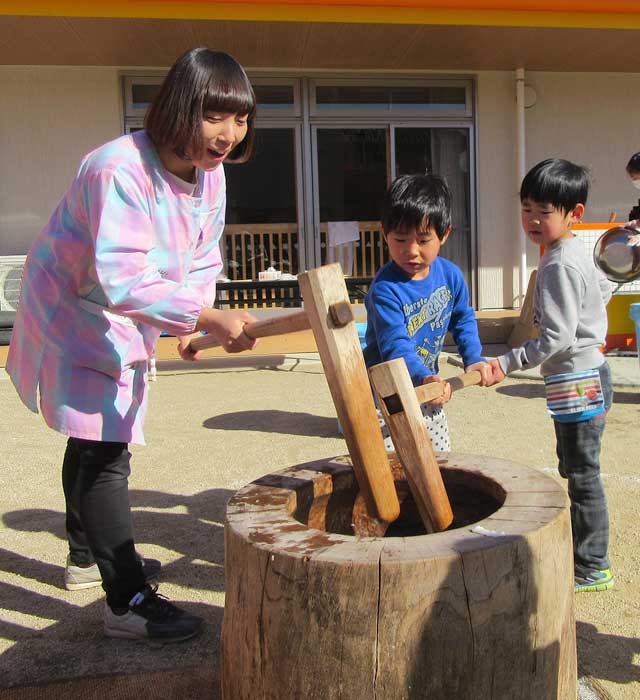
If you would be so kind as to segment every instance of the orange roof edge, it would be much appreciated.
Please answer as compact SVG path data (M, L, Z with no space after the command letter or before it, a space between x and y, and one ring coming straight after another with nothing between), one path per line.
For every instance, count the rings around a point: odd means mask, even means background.
M332 6L389 7L451 10L494 11L528 12L576 12L576 0L276 0L226 0L234 4ZM636 0L580 0L579 12L640 14L640 3ZM195 0L203 4L218 4L208 0Z
M0 15L111 18L143 18L305 22L377 23L444 25L640 29L640 0L580 0L580 9L576 12L576 0L278 0L274 2L270 0L111 0L107 3L98 3L92 0L3 0L0 7Z

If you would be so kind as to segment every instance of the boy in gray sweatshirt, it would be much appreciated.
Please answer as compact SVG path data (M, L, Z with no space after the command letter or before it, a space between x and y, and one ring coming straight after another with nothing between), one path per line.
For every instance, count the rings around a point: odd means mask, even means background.
M533 167L523 180L520 193L523 229L531 241L545 249L539 266L534 299L534 319L539 331L538 337L491 361L495 383L500 381L512 371L539 365L544 378L548 410L554 421L559 473L568 480L574 550L575 591L598 591L610 588L613 582L608 556L609 522L606 498L600 475L600 449L606 414L612 403L613 392L609 367L600 349L604 345L607 328L606 304L611 296L611 285L599 272L571 231L571 226L583 217L589 183L587 169L562 159L548 159Z

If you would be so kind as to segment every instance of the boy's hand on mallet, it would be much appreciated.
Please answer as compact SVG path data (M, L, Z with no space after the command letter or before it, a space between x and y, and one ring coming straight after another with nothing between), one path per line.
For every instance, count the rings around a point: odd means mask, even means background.
M427 384L435 382L439 382L443 384L443 394L440 396L429 401L428 404L434 406L441 406L450 400L452 392L450 384L438 375L432 375L424 378L423 384Z
M492 384L496 384L502 382L505 378L505 374L502 369L497 359L490 359L489 363L492 369L493 375L493 379Z
M494 383L493 374L493 370L491 366L488 362L480 361L482 362L477 362L465 367L465 373L473 371L478 371L481 376L480 386L488 387Z

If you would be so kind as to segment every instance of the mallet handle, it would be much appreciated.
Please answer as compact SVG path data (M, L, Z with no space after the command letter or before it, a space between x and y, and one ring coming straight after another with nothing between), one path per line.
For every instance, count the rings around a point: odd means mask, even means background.
M252 339L306 330L311 328L307 315L305 311L300 311L290 314L281 316L277 316L249 323L244 326L244 333ZM191 340L188 346L195 352L220 345L213 335L207 334Z
M441 396L444 392L444 388L442 382L434 382L417 386L415 390L419 403L424 403ZM480 372L475 370L467 373L462 373L454 377L447 380L451 386L452 392L466 387L480 384L481 380L481 376Z
M415 503L427 532L440 532L450 526L453 520L453 514L437 460L415 390L404 359L399 358L370 367L369 372L374 389L379 399L379 406L386 424L390 432L398 458L402 464ZM393 396L392 407L388 404Z

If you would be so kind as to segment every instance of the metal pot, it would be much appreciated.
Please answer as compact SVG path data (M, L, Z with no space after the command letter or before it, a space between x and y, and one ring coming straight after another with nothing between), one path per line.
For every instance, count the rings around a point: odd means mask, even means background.
M634 245L630 242L631 237L640 235L640 231L630 226L618 226L608 230L600 236L594 247L593 256L595 264L606 276L610 281L620 284L631 282L640 277L640 246Z

